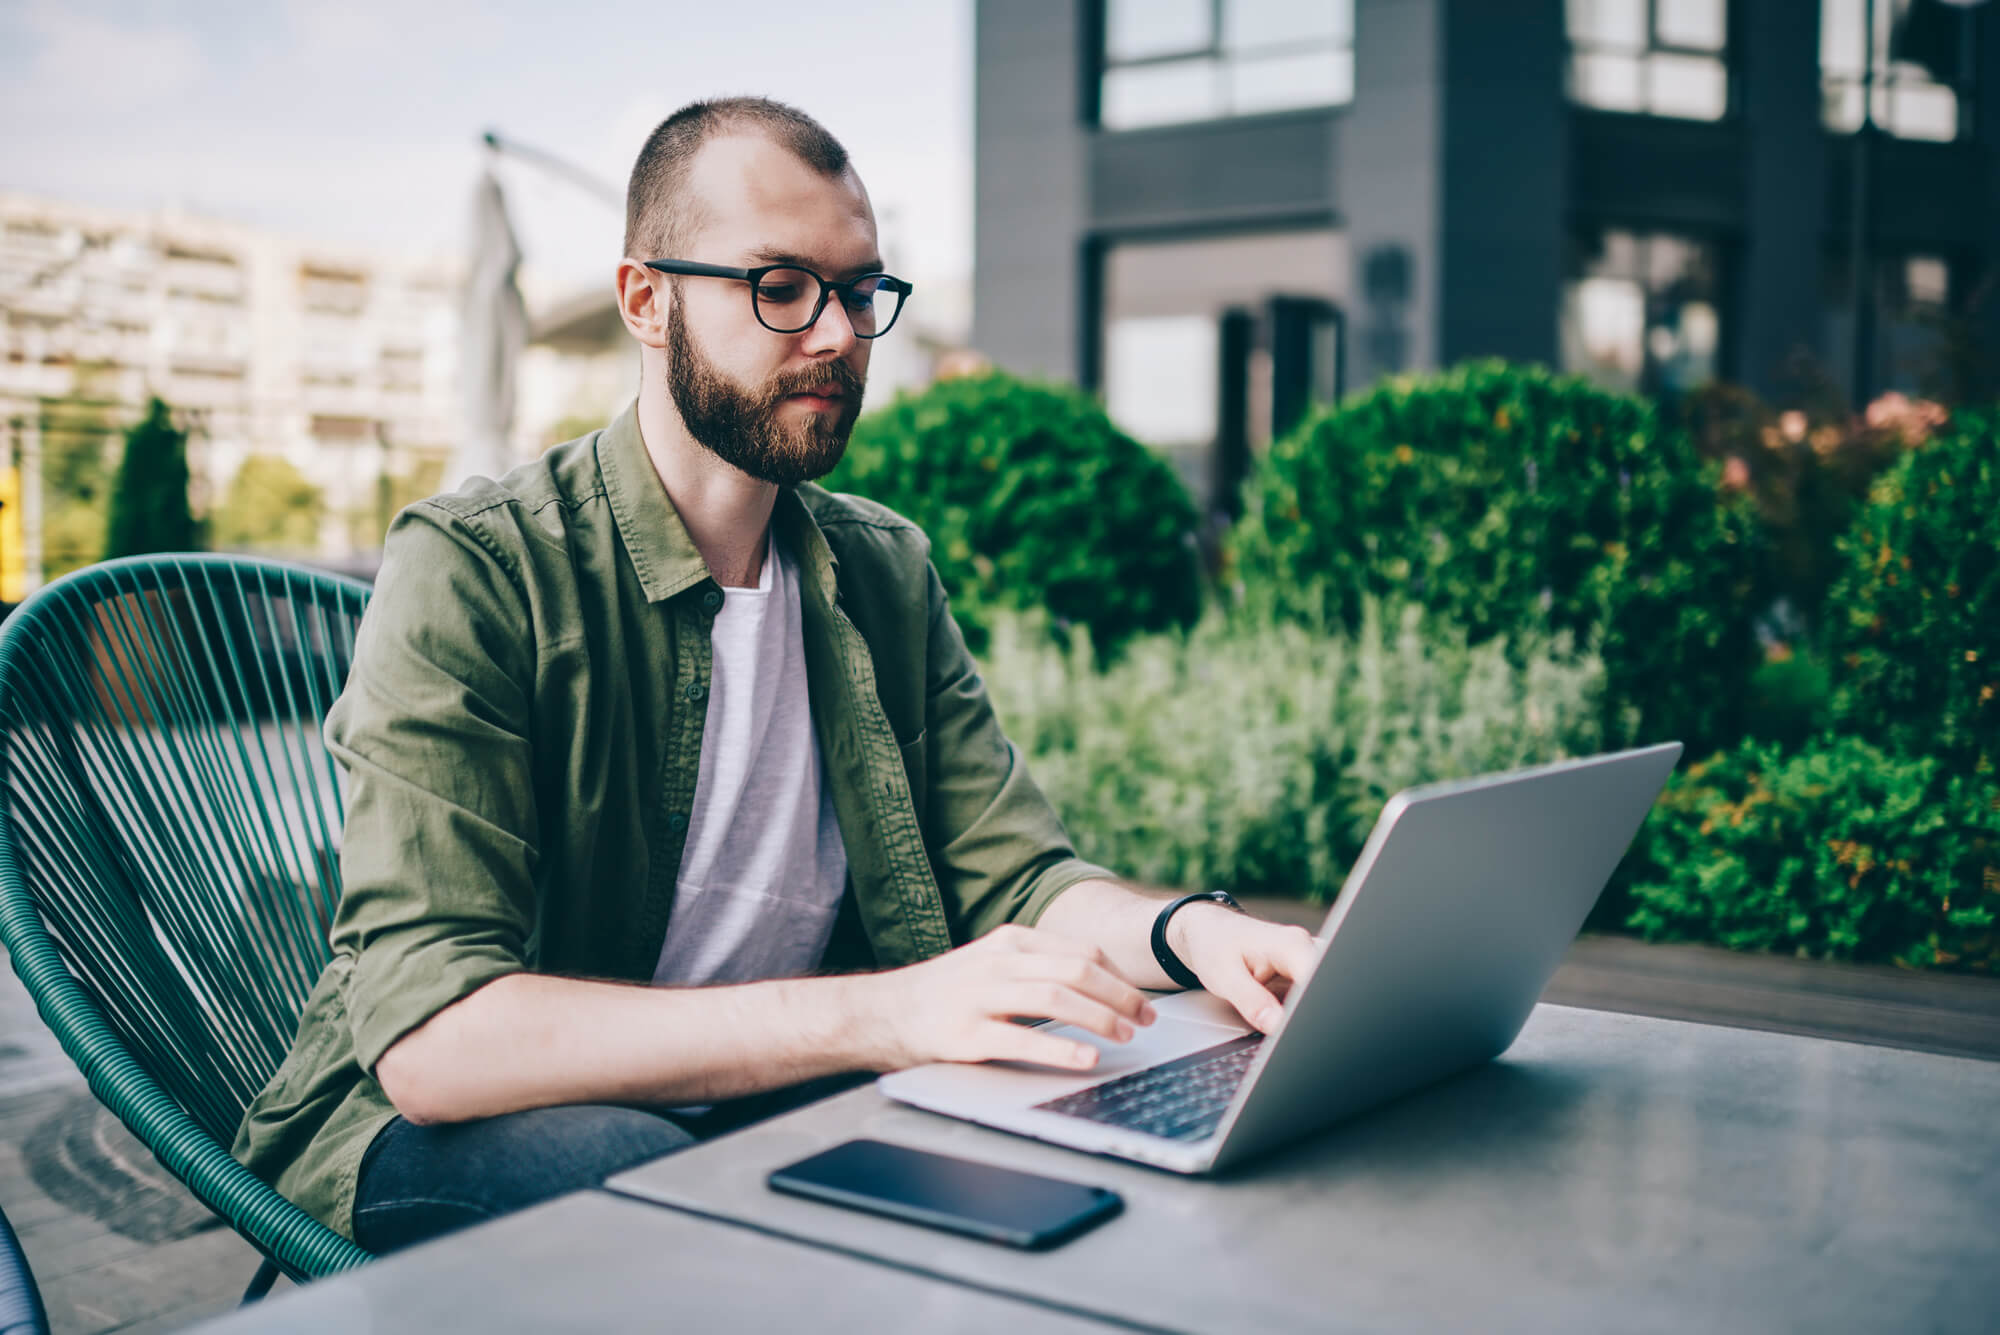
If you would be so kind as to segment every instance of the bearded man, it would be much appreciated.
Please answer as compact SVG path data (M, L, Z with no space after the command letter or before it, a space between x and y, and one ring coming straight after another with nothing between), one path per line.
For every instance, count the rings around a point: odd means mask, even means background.
M616 298L643 366L637 403L609 425L508 474L415 504L397 518L326 740L350 780L332 955L305 1008L290 1056L245 1114L233 1152L291 1199L368 1250L385 1251L557 1195L874 1073L938 1059L1092 1066L1098 1049L1010 1021L1046 1016L1120 1043L1153 1018L1144 989L1174 986L1149 944L1162 901L1079 859L992 710L917 526L878 505L812 485L837 464L861 408L871 341L892 329L911 286L883 272L869 197L840 144L809 116L761 98L686 106L654 130L633 168ZM1309 935L1202 902L1172 915L1166 938L1181 965L1263 1030L1275 1023L1278 991L1312 967Z

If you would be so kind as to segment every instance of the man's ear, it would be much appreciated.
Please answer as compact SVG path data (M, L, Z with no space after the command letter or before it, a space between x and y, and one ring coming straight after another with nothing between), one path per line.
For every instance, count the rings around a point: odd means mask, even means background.
M671 284L654 281L654 273L639 262L628 257L621 261L616 272L616 296L620 316L629 333L643 345L657 349L665 348L667 340L668 303L672 300Z

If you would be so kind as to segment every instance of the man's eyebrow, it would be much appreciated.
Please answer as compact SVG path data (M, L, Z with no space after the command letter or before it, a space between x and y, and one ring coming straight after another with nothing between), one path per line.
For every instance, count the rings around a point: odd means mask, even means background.
M804 268L821 273L825 272L816 261L788 251L767 247L753 249L750 253L750 267L766 264L790 265ZM878 255L859 266L843 271L836 271L828 276L838 279L882 271L882 261Z

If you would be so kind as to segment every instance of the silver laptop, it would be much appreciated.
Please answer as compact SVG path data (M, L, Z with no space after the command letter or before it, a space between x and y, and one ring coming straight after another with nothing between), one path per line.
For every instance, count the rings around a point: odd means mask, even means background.
M885 1075L877 1085L900 1102L1082 1150L1118 1156L1187 1174L1214 1171L1497 1056L1512 1043L1671 772L1683 748L1668 744L1404 791L1389 800L1317 936L1320 964L1285 999L1283 1021L1271 1037L1260 1037L1225 1003L1199 990L1156 998L1157 1021L1122 1046L1066 1024L1052 1030L1100 1048L1099 1066L1084 1075L1024 1063L936 1063Z

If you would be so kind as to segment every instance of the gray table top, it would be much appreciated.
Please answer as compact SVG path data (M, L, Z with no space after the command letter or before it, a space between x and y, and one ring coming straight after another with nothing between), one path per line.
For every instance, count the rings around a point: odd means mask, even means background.
M430 1335L451 1331L727 1331L785 1329L795 1331L984 1332L1015 1335L1026 1329L1076 1335L1105 1330L1100 1323L1001 1296L601 1192L583 1191L272 1298L203 1328L218 1334L354 1335Z
M606 1184L613 1190L807 1242L824 1242L933 1275L1122 1320L1186 1330L1991 1330L2000 1294L2000 1063L1544 1005L1503 1059L1212 1180L1191 1179L1033 1142L900 1106L866 1087L629 1172ZM769 1192L769 1169L862 1135L1113 1187L1128 1202L1124 1215L1049 1254L1030 1255Z

